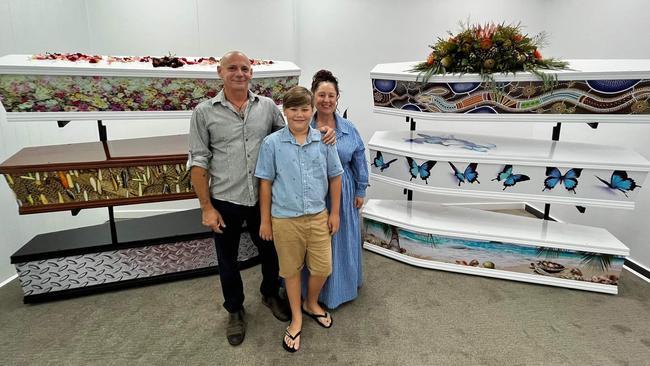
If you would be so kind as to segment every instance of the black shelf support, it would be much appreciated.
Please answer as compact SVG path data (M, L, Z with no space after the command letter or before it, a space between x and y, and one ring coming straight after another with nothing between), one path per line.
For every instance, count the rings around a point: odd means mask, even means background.
M415 120L411 117L406 116L406 122L410 124L409 127L411 132L416 130L416 124ZM408 195L407 196L407 201L412 201L413 199L413 191L409 189L404 189L404 194Z
M57 121L57 124L59 128L63 128L64 127L72 121L66 120L64 121Z
M113 206L107 206L109 218L108 222L110 229L111 236L111 240L114 245L118 243L116 226L115 222ZM102 120L98 120L97 123L99 136L99 140L104 144L104 148L106 149L107 135L107 131L106 127L103 123Z

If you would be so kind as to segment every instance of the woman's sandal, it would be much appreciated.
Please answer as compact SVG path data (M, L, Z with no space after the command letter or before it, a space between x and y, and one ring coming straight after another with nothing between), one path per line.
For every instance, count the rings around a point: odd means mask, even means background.
M294 348L289 346L285 341L285 337L289 337L291 340L295 341L297 337L301 336L301 330L296 333L296 334L292 336L289 332L289 327L287 327L286 331L285 329L285 334L282 339L282 343L283 347L287 352L294 353L300 349L298 348Z
M321 327L326 328L330 328L333 324L333 318L332 318L330 313L326 311L324 314L317 314L311 313L306 310L301 305L301 309L304 314L310 317L316 321ZM322 318L326 319L329 317L330 321L330 325L326 325L318 319Z

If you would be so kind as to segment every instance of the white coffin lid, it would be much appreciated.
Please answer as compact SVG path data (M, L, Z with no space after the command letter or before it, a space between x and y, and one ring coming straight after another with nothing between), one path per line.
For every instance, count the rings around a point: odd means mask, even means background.
M601 228L557 222L467 208L452 207L426 202L370 199L363 207L363 216L410 230L442 235L482 240L487 240L532 246L538 246L625 256L629 255L629 249L608 231Z
M558 80L591 80L598 79L605 80L628 79L650 79L650 59L577 59L575 60L567 60L569 69L565 70L540 70L546 73L554 73L558 75ZM419 72L408 71L421 61L415 62L403 62L378 64L371 70L371 78L376 79L411 81L418 81ZM428 82L432 83L439 82L478 82L483 81L478 74L449 74L445 75L433 75ZM539 77L529 72L518 72L514 74L494 74L495 81L540 81Z
M134 62L126 63L118 62L108 63L106 57L95 64L84 62L73 62L58 60L33 60L30 55L7 55L0 58L0 74L39 75L65 75L88 76L105 76L173 78L210 79L219 79L217 72L217 65L185 65L179 68L161 67L155 68L149 63ZM273 65L253 65L253 78L263 78L289 76L300 76L300 69L294 63L286 61L274 61ZM199 57L186 57L193 60Z
M503 137L463 134L451 134L447 132L433 131L376 131L367 144L370 149L422 159L430 159L440 161L483 163L501 163L536 166L573 167L613 170L623 170L650 171L650 161L634 151L614 146L532 139L519 139ZM419 134L424 134L432 136L450 136L483 145L495 143L496 147L485 152L474 151L459 147L427 143L416 143L406 142L405 139L420 138Z

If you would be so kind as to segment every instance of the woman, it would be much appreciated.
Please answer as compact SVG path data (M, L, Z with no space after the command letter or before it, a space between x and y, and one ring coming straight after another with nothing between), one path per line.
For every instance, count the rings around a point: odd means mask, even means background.
M368 169L364 144L357 130L353 124L336 113L338 99L340 95L338 80L330 71L320 70L314 75L311 90L314 95L316 111L311 123L314 128L326 126L336 130L337 151L343 168L339 231L332 237L332 272L321 292L320 301L328 308L333 309L344 303L355 299L362 284L361 237L359 211L363 204L368 180Z

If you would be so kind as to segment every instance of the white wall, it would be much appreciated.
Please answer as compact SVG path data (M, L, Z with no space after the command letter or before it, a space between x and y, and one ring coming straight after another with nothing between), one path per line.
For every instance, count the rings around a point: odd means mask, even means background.
M327 67L340 78L342 91L341 108L349 108L349 115L367 141L375 130L409 128L401 118L373 114L369 71L378 63L424 59L428 52L428 45L448 30L457 31L459 20L521 22L531 34L546 30L549 34L549 46L542 50L545 55L561 58L650 58L650 41L646 35L650 17L650 6L641 0L602 1L553 0L435 1L341 0L319 1L312 0L186 1L154 0L0 0L0 54L55 52L81 52L118 55L158 55L170 52L186 56L218 56L231 49L242 49L251 57L294 61L303 69L301 84L309 87L314 71ZM0 178L0 282L15 273L8 258L30 238L40 233L104 222L107 217L105 209L84 210L76 218L65 212L18 216L13 196L4 180ZM630 247L633 259L650 268L650 249L645 238L650 237L650 226L647 219L650 208L650 190L643 187L635 211L591 209L581 216L571 207L553 206L552 213L564 221L605 227ZM74 122L61 130L53 123L7 123L4 113L0 113L0 162L25 146L97 140L97 131L94 122ZM596 131L585 126L564 124L561 139L627 145L650 158L650 147L645 147L650 128L642 125L603 125ZM539 124L487 123L436 123L420 121L417 128L549 139L551 126ZM108 134L110 139L187 133L188 121L108 121ZM146 205L118 207L115 214L126 217L143 214L141 210L164 210L196 207L192 200ZM374 182L368 196L402 199L401 189ZM415 199L448 201L457 199L416 194Z
M0 55L51 52L79 52L116 55L163 55L169 52L184 56L220 56L232 48L246 51L249 57L282 60L295 60L294 4L292 0L249 0L244 2L203 0L190 1L148 0L129 1L125 0L0 0ZM34 236L42 233L101 223L108 219L106 209L82 210L76 218L65 212L19 216L13 194L4 179L0 179L0 283L16 273L9 261L10 256ZM4 161L23 147L98 140L98 135L95 121L73 122L61 130L53 123L8 123L4 111L0 111L0 161ZM109 139L115 139L187 133L190 124L184 120L155 121L107 121ZM198 207L194 200L116 207L116 217L132 217L146 214L143 210L171 210Z

